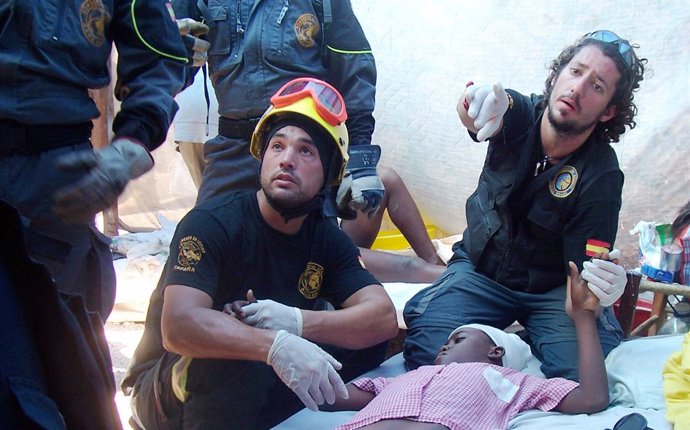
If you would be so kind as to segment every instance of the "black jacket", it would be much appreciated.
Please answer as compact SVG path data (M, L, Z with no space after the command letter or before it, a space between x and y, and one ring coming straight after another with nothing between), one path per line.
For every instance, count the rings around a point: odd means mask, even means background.
M115 387L110 356L101 321L98 315L87 311L80 296L71 296L60 293L46 268L30 259L24 241L19 215L12 206L0 199L0 319L2 323L0 357L0 422L5 429L52 429L89 430L93 429L114 430L122 428L114 400Z
M609 243L612 247L615 239L623 179L614 150L607 142L596 141L592 136L579 148L556 165L535 177L535 161L543 158L539 133L543 110L541 96L527 97L510 90L515 103L505 116L503 130L491 140L477 189L467 200L466 213L468 226L463 235L462 245L479 271L511 289L532 292L545 292L566 282L567 262L573 260L580 268L587 258L585 251L587 241L592 239Z

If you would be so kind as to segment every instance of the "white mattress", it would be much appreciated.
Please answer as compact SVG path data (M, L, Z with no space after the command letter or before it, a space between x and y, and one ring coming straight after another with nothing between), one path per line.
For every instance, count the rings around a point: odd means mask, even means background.
M624 342L610 354L606 361L609 380L611 406L604 411L590 415L568 415L556 412L527 411L520 414L510 421L508 429L524 429L539 430L552 428L565 429L601 429L612 428L616 421L623 416L633 412L638 412L647 418L649 427L659 430L671 430L672 426L665 419L665 408L662 390L662 366L671 353L679 350L683 335L673 335L637 339ZM307 409L303 409L273 429L280 430L301 430L308 429L328 430L348 421L356 413L352 411L332 412L314 412ZM401 353L384 362L379 368L365 374L367 376L394 376L405 372ZM534 358L529 367L533 373L538 372L538 361Z

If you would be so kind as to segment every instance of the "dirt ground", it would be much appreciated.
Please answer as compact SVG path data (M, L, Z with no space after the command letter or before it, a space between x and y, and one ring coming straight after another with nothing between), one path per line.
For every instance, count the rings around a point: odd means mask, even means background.
M127 430L130 429L128 422L130 415L129 397L125 397L119 387L134 351L143 333L144 323L125 321L123 322L107 322L105 326L105 332L108 342L112 359L113 371L118 389L116 396L116 402L122 422L123 428Z

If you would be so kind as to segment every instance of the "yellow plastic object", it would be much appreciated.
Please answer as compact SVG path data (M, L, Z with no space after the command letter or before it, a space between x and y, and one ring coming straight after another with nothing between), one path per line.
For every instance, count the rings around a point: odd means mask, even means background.
M396 229L390 230L381 230L377 236L371 248L375 250L402 250L410 248L410 245L400 231ZM432 239L437 238L440 232L436 226L427 224L425 224L427 232Z

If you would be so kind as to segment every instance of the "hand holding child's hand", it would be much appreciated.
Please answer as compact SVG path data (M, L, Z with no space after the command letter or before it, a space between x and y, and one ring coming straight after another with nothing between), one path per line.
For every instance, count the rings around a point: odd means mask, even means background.
M223 312L232 316L240 320L244 319L246 315L242 309L245 306L252 303L257 303L257 301L253 294L253 292L250 288L247 292L247 300L238 300L228 303L224 307Z
M605 307L610 306L621 297L624 292L627 281L627 275L625 270L619 263L620 251L614 249L611 253L605 252L599 255L594 256L592 260L583 263L583 270L581 274L582 278L587 281L590 289L601 301L601 305Z

